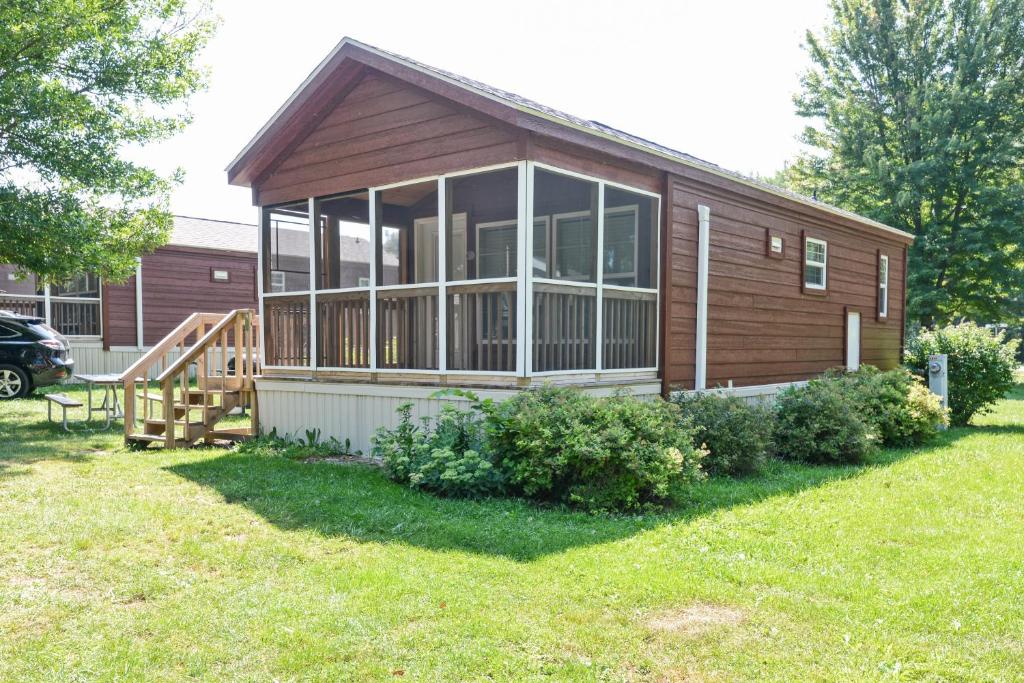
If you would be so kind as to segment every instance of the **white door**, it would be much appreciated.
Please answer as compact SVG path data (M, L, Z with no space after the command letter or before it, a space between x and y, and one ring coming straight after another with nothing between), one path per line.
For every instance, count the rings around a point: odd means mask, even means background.
M847 311L846 332L846 368L851 371L856 371L860 365L861 317L859 312Z

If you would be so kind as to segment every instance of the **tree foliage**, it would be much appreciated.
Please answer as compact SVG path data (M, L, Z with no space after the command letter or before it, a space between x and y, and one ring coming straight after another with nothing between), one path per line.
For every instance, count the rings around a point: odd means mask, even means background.
M784 173L786 185L917 235L911 251L908 314L923 324L963 317L994 321L1019 317L1024 299L1024 178L1024 0L832 0L833 21L819 36L809 31L805 42L814 65L803 75L796 103L799 115L813 120L801 137L814 151L797 159Z
M125 148L168 138L188 123L187 100L204 82L205 74L194 62L214 29L206 5L193 6L188 0L8 0L0 4L0 172L0 260L55 282L87 270L118 281L134 272L134 257L167 241L171 218L167 210L170 189L180 178L180 171L168 177L124 157Z

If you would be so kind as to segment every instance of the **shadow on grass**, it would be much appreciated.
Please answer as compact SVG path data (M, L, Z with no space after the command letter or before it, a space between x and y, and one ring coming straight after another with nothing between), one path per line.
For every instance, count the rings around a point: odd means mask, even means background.
M650 516L594 515L535 505L526 501L502 499L478 501L442 499L407 489L388 481L380 470L362 465L308 464L283 458L233 453L169 467L175 474L220 492L226 502L244 505L279 528L311 530L326 536L347 536L361 541L402 543L437 551L453 550L527 561L579 547L622 539L653 528L686 521L734 507L748 505L863 475L873 470L954 446L958 441L978 435L1024 435L1024 426L1013 422L953 429L940 433L931 444L914 449L879 450L862 466L810 466L773 460L763 475L737 479L713 478L682 493L671 510ZM1024 398L1018 389L1009 399Z
M387 480L379 469L361 465L309 464L278 457L231 453L219 457L175 465L166 469L182 477L218 491L228 503L243 505L283 530L307 529L326 536L346 536L362 541L403 543L435 551L461 551L527 561L573 548L622 539L647 530L709 514L717 510L756 503L772 497L796 494L800 491L856 476L924 451L887 451L864 466L818 467L774 462L763 475L741 479L712 479L685 492L671 510L650 516L595 515L536 505L522 500L497 499L478 501L442 499L407 489Z

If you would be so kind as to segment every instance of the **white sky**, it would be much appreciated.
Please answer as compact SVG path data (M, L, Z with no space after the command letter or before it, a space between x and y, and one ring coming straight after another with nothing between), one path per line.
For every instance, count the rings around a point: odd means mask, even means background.
M254 222L249 190L227 185L225 167L343 35L491 84L582 117L594 119L744 173L771 174L800 149L795 137L804 125L795 115L792 98L808 59L801 46L805 29L822 27L827 15L825 0L697 0L612 2L608 0L517 0L513 2L388 0L349 2L219 0L215 7L223 22L203 58L211 70L210 88L192 100L193 125L169 142L148 147L137 157L165 172L184 167L186 180L173 196L172 211L185 215Z

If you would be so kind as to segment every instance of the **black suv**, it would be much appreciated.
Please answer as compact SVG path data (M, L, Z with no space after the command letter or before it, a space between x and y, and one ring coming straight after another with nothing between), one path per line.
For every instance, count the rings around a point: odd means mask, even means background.
M0 311L0 400L24 397L36 388L58 383L72 376L74 362L70 357L70 347L67 340L41 318L14 314L7 311Z

